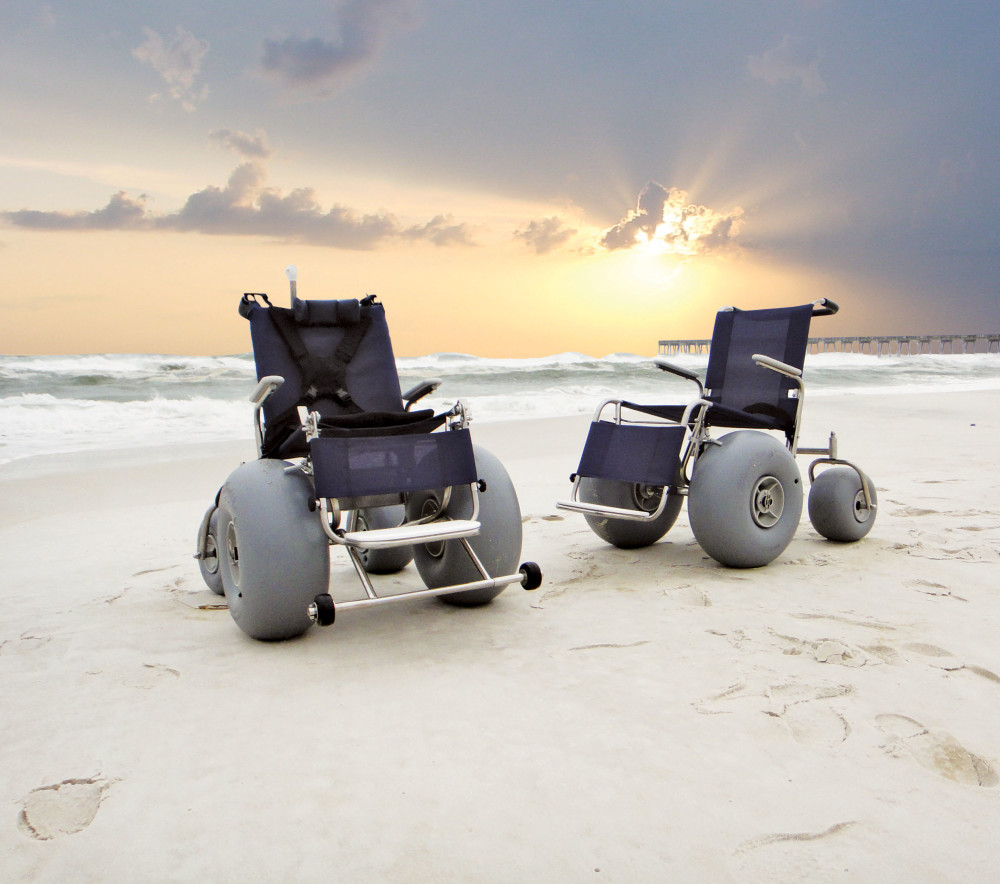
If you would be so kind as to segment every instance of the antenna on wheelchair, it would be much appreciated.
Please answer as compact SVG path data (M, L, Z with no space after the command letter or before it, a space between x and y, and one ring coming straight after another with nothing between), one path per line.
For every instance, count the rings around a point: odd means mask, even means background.
M288 265L285 269L286 276L288 277L290 284L290 290L291 306L294 309L297 298L297 269L296 265Z

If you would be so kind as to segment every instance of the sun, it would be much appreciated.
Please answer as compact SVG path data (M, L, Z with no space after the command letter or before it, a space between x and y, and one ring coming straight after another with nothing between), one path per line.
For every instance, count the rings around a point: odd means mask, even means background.
M641 230L636 236L636 243L634 250L637 256L656 258L663 256L676 254L676 250L671 242L664 238L658 227L652 236Z
M673 285L680 278L683 267L691 258L679 253L671 242L660 236L647 237L643 234L637 240L636 246L621 256L627 264L630 277L636 283L659 290Z

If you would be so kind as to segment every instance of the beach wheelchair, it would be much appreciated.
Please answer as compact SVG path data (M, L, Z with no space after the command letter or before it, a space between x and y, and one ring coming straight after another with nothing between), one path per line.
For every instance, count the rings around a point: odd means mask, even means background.
M691 530L704 552L725 566L743 569L767 565L789 545L800 520L804 494L795 455L820 455L809 464L808 513L814 528L828 540L848 542L861 539L871 530L877 511L876 490L864 471L838 456L836 435L831 431L827 448L800 448L799 431L804 401L802 374L812 316L834 315L839 307L827 298L813 303L790 308L747 310L725 307L716 316L704 385L696 374L657 357L658 368L697 384L698 396L684 405L645 405L618 399L606 400L597 408L573 482L572 500L558 502L558 508L583 513L591 529L606 542L621 548L643 548L661 539L675 522L686 497ZM715 439L713 428L733 430Z
M244 294L238 310L249 322L258 382L251 396L258 459L242 464L228 477L201 522L196 553L205 582L215 593L224 594L232 617L246 634L259 640L284 640L303 634L312 624L331 625L338 611L432 596L462 607L485 605L513 582L532 590L541 584L541 571L533 561L518 565L523 535L518 498L505 468L493 454L471 442L468 410L460 400L443 413L411 407L441 383L434 378L402 394L384 310L373 295L360 300L299 300L296 269L290 266L291 308L275 307L264 294ZM335 603L330 591L330 546L344 549L364 590L364 597ZM378 595L372 575L398 573L413 561L424 588Z

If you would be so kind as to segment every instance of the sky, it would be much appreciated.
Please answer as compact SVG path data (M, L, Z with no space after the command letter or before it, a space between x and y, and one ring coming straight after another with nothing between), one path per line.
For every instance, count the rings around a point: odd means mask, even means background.
M287 305L286 265L297 265L301 298L353 298L375 293L385 305L397 356L451 352L517 357L565 352L654 354L659 339L708 337L719 306L774 307L832 298L841 312L813 323L813 335L988 333L1000 331L1000 9L995 0L604 0L313 0L21 2L0 5L0 353L142 352L210 355L249 351L248 327L235 311L242 292L262 292Z

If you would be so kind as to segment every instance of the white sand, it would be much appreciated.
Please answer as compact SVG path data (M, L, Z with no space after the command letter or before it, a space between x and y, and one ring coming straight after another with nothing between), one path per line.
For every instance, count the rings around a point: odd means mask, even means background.
M216 598L205 591L191 553L200 516L217 488L251 445L207 446L184 452L103 453L21 462L0 468L0 879L41 881L993 881L1000 866L1000 480L996 465L1000 393L809 400L803 444L817 444L836 428L843 455L858 462L876 481L881 507L872 535L857 545L831 545L804 523L788 550L768 568L739 572L718 567L695 545L684 513L661 544L625 552L604 545L577 515L556 512L584 438L586 419L473 426L475 439L501 456L519 489L525 520L524 557L542 564L546 584L533 594L514 586L482 610L454 609L433 599L341 614L335 626L284 644L260 644L245 638L225 611L197 607ZM336 551L335 579L351 579ZM420 585L412 566L397 579Z

